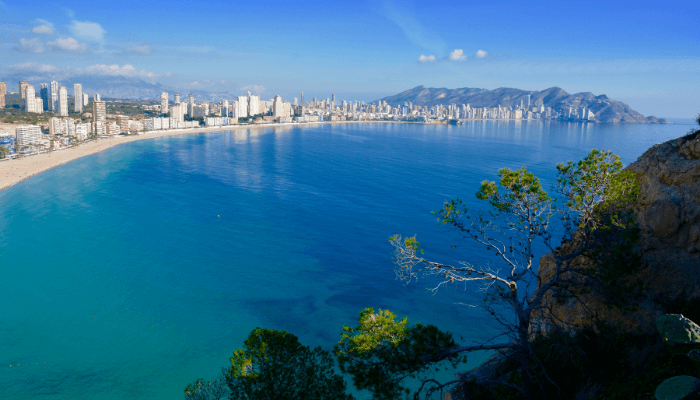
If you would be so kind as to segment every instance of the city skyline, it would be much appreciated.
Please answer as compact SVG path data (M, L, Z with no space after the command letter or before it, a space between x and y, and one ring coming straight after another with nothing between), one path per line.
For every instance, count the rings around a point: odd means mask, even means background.
M594 1L583 6L548 2L533 4L506 2L495 4L448 4L383 2L317 6L274 2L263 11L248 4L208 3L206 7L190 7L185 3L149 3L153 13L131 1L118 4L74 1L68 8L41 1L21 5L0 1L0 47L5 55L0 63L0 79L16 84L3 76L25 71L25 80L53 75L59 81L78 74L132 77L181 88L183 93L196 90L227 91L240 96L248 91L271 98L278 94L288 99L304 90L308 97L326 97L332 92L341 97L369 102L417 86L486 88L511 87L537 91L556 85L571 93L589 91L623 101L643 114L664 117L693 117L700 104L693 94L700 90L696 77L700 71L700 60L692 24L684 23L685 15L694 15L700 6L674 2L657 5L626 2L611 4Z

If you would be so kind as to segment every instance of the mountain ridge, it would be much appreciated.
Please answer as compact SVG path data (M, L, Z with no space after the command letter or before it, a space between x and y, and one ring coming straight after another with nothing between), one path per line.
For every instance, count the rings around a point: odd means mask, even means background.
M429 88L421 85L395 95L376 100L371 103L386 102L394 107L410 102L416 105L431 107L436 105L465 104L479 108L485 107L490 108L501 106L508 107L517 107L522 103L527 106L527 98L529 94L531 107L543 105L559 113L565 114L569 107L580 108L584 107L595 113L594 120L598 122L651 123L668 123L668 121L653 116L647 117L632 109L629 105L609 98L604 94L596 96L591 92L584 92L571 94L558 87L553 87L540 91L529 91L520 89L503 87L491 90L480 88Z

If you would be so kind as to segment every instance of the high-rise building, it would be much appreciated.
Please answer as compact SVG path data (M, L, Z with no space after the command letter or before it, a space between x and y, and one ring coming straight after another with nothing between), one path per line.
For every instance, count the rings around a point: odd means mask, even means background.
M42 101L41 97L35 97L35 102L34 106L35 108L35 112L39 114L43 114L43 99Z
M83 106L87 106L89 103L89 95L88 95L85 93L83 93L82 98L82 102Z
M2 108L6 107L6 100L5 98L7 90L6 87L6 82L2 81L0 81L0 108Z
M332 92L331 108L333 111L335 108L335 94L333 93Z
M236 118L245 118L249 116L248 111L248 97L244 96L238 96L237 105L237 111L235 115L233 116Z
M229 104L228 100L223 100L222 103L222 116L224 117L228 117L229 115Z
M130 125L128 116L122 115L118 115L117 118L117 123L120 129L120 133L125 133L129 132Z
M194 104L193 95L191 94L190 93L188 97L189 105L189 115L191 119L193 117L194 109Z
M35 88L31 85L25 86L24 106L24 110L29 113L36 113L35 106Z
M59 103L58 112L60 116L68 116L68 97L67 90L65 86L61 86L59 89Z
M531 95L528 94L527 99L528 100L527 103L527 109L530 110L531 104Z
M184 118L185 110L179 102L171 107L171 111L170 118L172 120L174 120L179 123L180 122L184 122Z
M49 97L48 84L44 83L41 83L40 88L40 97L42 98L43 108L44 112L49 110Z
M180 102L180 96L179 94L175 94L174 97L174 103L179 104Z
M50 104L49 109L54 113L59 113L59 89L57 81L51 81L50 85L49 98Z
M163 92L160 97L161 105L161 113L163 114L167 114L168 112L168 94L167 92Z
M301 92L300 105L303 107L305 107L304 97L304 93L303 91Z
M97 102L101 101L101 97L99 93L95 93L93 97L93 101L99 101Z
M248 92L248 115L250 116L254 116L260 114L260 97L258 96L251 96L250 92Z
M283 115L283 108L284 108L281 96L278 95L274 97L273 104L273 116L276 117L289 116L287 115Z
M101 101L93 101L92 105L93 123L93 127L95 134L104 134L104 128L106 124L106 109L105 102Z
M29 83L25 81L20 81L19 85L19 89L21 98L21 100L25 100L26 91L26 87L29 86Z
M83 100L82 85L78 83L74 84L74 112L78 113L82 113L83 109Z

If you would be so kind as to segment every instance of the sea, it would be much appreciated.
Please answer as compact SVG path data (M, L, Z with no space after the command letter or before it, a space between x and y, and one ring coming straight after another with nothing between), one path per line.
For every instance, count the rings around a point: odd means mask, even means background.
M684 135L695 127L689 118L669 125L631 124L585 124L536 121L478 121L455 126L390 123L365 123L267 127L191 134L131 142L70 162L28 179L0 193L0 399L66 400L85 399L182 399L185 386L198 378L213 379L256 326L293 332L303 344L330 350L339 341L342 325L355 325L363 308L388 309L413 323L433 324L452 333L460 344L482 343L501 333L498 327L476 305L483 294L479 286L450 285L431 291L438 281L422 276L408 284L396 279L390 235L416 236L428 258L451 263L466 261L498 268L497 261L476 244L460 238L432 214L447 200L461 197L474 212L487 205L474 196L483 180L496 180L498 169L526 167L540 177L546 189L556 182L556 164L585 157L593 148L613 150L628 165L655 144ZM489 354L474 354L462 369L474 367Z

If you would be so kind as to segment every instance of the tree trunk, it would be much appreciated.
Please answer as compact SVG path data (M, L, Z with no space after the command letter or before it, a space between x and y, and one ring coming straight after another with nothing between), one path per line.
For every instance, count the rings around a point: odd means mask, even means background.
M520 348L520 368L523 381L522 388L522 400L532 400L532 390L533 382L531 374L532 370L529 351L530 347L528 332L528 326L529 324L521 320L519 328Z

